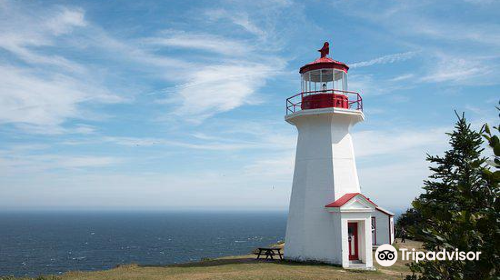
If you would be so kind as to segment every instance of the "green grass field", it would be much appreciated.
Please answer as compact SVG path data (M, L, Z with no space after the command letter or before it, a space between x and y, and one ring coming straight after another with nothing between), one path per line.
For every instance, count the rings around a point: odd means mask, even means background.
M326 279L330 280L341 279L357 280L376 279L401 279L410 272L403 262L399 261L394 265L388 268L377 266L377 271L366 271L346 270L342 268L329 265L295 263L284 261L277 261L255 260L255 255L237 256L169 266L148 266L128 265L109 270L93 272L70 272L57 277L51 276L38 279L77 280L136 280L140 279L163 280L176 280L191 279L195 280L208 279L225 279L229 280L258 279L280 280L291 279ZM421 245L417 242L409 241L405 244L398 243L398 247L417 248ZM0 278L1 279L30 279L34 278Z

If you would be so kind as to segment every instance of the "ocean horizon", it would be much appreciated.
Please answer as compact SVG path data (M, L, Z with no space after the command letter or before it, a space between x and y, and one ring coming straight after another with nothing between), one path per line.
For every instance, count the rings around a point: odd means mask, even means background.
M142 265L164 265L196 261L207 258L246 254L256 247L269 245L284 240L287 213L284 211L113 211L0 211L0 276L34 276L52 274L60 274L70 271L90 271L110 269L120 265L134 263Z

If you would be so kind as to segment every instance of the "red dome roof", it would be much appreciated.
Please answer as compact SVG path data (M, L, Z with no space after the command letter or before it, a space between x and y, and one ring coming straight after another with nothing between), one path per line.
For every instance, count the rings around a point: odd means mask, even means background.
M312 62L301 67L299 71L301 74L312 70L323 69L336 69L341 70L347 73L347 72L349 68L345 63L337 61L327 57L321 57Z

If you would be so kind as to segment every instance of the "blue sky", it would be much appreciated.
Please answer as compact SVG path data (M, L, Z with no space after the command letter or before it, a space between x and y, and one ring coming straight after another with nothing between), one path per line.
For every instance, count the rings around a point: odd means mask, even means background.
M475 127L497 121L495 107L500 95L500 2L491 0L445 1L293 1L289 0L237 1L0 1L0 209L157 210L286 210L291 189L296 130L283 120L285 99L300 90L298 67L319 57L317 51L325 40L330 42L332 58L349 63L349 89L359 91L364 99L366 121L354 127L353 136L362 191L383 207L396 211L406 208L421 191L422 181L428 174L425 153L437 154L447 148L445 132L450 131L455 121L453 110L464 111Z

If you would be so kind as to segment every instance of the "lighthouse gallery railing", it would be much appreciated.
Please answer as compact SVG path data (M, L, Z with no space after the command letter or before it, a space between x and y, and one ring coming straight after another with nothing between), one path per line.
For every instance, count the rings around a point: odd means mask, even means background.
M306 103L308 103L320 101L320 102L327 101L332 104L331 106L317 107L316 108L339 107L347 109L363 111L363 105L362 98L360 94L356 92L350 91L329 89L325 90L302 92L292 96L286 99L286 115L294 113L303 110L313 108L307 108ZM313 96L320 98L313 98L307 96ZM342 106L338 106L334 104L342 104Z

